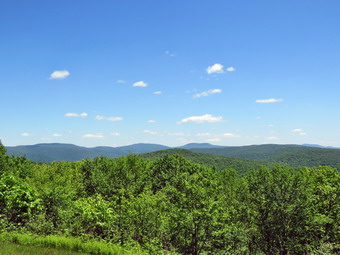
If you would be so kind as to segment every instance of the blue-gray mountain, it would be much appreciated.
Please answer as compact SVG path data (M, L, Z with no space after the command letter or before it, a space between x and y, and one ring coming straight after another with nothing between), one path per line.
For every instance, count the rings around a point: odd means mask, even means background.
M206 143L191 143L178 148L206 154L252 160L265 161L275 163L282 163L297 166L310 166L329 165L340 170L340 149L319 148L315 146L295 145L282 145L272 144L244 146L219 146ZM79 161L88 158L93 158L98 156L117 157L130 154L140 154L154 152L163 150L162 154L167 153L167 150L172 148L163 145L142 143L118 147L104 147L104 146L89 148L68 144L50 143L52 144L41 144L22 146L6 147L9 155L20 155L25 156L30 160L38 162L67 161ZM195 157L197 159L203 155L196 154ZM184 154L183 150L178 150L179 154ZM195 155L190 154L190 158Z

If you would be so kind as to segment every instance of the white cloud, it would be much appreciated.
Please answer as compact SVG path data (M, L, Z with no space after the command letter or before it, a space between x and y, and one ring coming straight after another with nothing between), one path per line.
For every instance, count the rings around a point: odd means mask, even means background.
M182 132L177 132L171 133L167 132L166 135L171 136L187 136L185 137L190 136L192 135L190 134L189 134Z
M298 128L291 130L291 132L296 133L299 135L304 136L308 134L302 129Z
M63 135L59 134L56 133L51 136L55 137L61 137Z
M111 132L110 135L113 136L120 136L120 133L116 132Z
M81 137L85 138L104 138L103 134L86 134Z
M23 132L25 133L21 133L21 136L28 137L28 136L32 136L34 135L29 133Z
M208 74L217 73L222 73L225 71L223 70L224 68L222 64L220 64L217 63L213 65L208 67L206 70Z
M146 87L149 85L143 81L139 81L137 82L136 82L131 86L136 87Z
M237 138L241 136L231 133L225 133L224 132L223 137L230 138Z
M226 68L226 71L231 72L235 71L236 69L235 68L231 66L231 67Z
M81 114L75 113L66 113L65 116L68 117L86 117L89 115L86 113L79 113Z
M213 89L199 93L196 94L192 97L194 98L198 98L211 95L214 94L220 93L223 91L220 89Z
M118 80L115 82L122 84L126 83L126 81L124 80Z
M274 136L270 136L270 137L265 138L268 140L278 140L279 138Z
M145 130L142 132L152 135L158 135L158 132L153 131L149 130Z
M223 117L219 116L213 116L209 114L204 114L206 115L198 116L192 116L185 118L178 122L178 124L191 122L198 123L210 122L208 123L224 122Z
M109 117L97 115L95 118L97 120L104 120L113 122L118 121L120 121L124 119L121 117Z
M64 79L70 75L69 71L65 70L61 70L63 71L55 71L51 73L50 78L51 79Z
M283 99L276 99L273 98L269 99L260 99L256 100L256 103L270 103L283 102Z
M149 123L156 123L156 120L148 120Z
M212 139L208 139L205 141L212 142L218 142L222 140L219 138L210 138Z
M163 93L160 91L156 91L152 93L155 95L159 95Z
M196 136L201 137L207 136L211 136L211 133L197 133Z

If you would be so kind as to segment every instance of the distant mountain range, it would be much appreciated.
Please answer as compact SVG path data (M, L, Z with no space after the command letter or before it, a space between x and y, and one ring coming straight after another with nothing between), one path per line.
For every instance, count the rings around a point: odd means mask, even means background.
M126 146L116 147L110 147L102 146L91 148L82 147L71 144L51 143L45 143L41 144L32 145L16 146L10 146L6 147L8 155L19 155L26 156L30 160L38 162L66 161L78 161L82 160L86 158L93 158L98 156L117 157L130 154L138 154L167 149L171 147L161 145L153 144L142 144L144 143L130 145Z
M71 144L47 143L33 145L6 147L8 155L20 155L25 156L30 160L38 162L67 161L79 161L88 158L93 158L98 156L117 157L132 154L141 154L155 152L147 157L153 158L157 155L162 155L165 153L170 153L179 152L179 154L186 154L186 157L194 158L196 162L202 161L199 157L205 156L205 162L211 162L216 161L219 165L227 159L212 157L210 161L206 159L208 154L223 157L244 159L249 160L266 161L272 163L281 163L298 166L306 166L329 165L334 167L340 170L340 150L336 148L327 148L317 145L283 145L271 144L243 146L220 146L207 143L191 143L180 147L174 148L162 145L142 143L118 147L107 147L103 146L91 148L82 147ZM201 154L189 154L188 150L192 152L196 152Z

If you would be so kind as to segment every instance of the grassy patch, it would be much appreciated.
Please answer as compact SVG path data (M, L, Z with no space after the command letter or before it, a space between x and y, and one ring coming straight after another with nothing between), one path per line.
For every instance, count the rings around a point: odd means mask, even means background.
M0 243L0 255L84 255L89 253L82 253L71 251L67 251L54 248L46 247L32 246L28 246L19 244L11 243Z
M118 245L109 244L99 241L85 241L81 239L72 237L54 236L40 236L28 234L8 233L0 233L0 239L1 251L3 250L2 246L6 247L10 247L10 244L16 244L18 248L21 246L25 247L26 246L28 250L33 252L27 254L55 254L53 253L33 253L35 248L39 250L43 251L43 248L50 248L62 250L64 253L56 253L56 255L63 254L80 254L78 253L65 253L67 252L83 252L88 254L99 255L104 255L137 254L146 254L146 253L136 249L125 249ZM4 253L5 254L11 254L16 255L25 253L14 253ZM12 245L12 249L15 249L15 245Z

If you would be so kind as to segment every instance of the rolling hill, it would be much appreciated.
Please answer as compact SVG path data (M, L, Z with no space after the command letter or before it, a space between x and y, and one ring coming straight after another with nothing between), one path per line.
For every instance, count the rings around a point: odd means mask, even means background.
M181 155L188 160L206 166L210 167L214 167L218 170L225 169L235 169L238 173L242 175L249 170L258 168L262 166L270 167L275 164L263 161L259 161L220 156L204 153L194 152L190 150L183 149L179 149L175 148L176 149L170 149L152 152L140 155L143 157L148 159L155 160L162 157L166 155L172 155L177 154Z
M201 148L191 149L192 151L197 152L206 153L214 155L232 157L245 159L266 161L276 163L282 163L297 166L310 166L308 167L323 165L328 165L336 168L340 170L340 149L333 149L321 148L298 145L287 145L267 144L265 145L256 145L235 147L213 148Z

